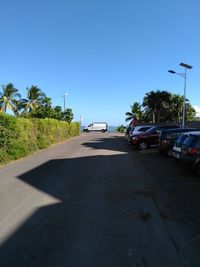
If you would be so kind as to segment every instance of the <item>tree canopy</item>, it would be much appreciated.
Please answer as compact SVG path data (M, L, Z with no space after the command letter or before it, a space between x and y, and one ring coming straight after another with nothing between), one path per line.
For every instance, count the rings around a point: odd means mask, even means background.
M140 121L158 123L166 121L173 121L179 123L182 119L183 97L179 95L170 93L171 92L156 90L158 91L151 91L145 94L142 105L135 101L131 107L131 112L126 112L125 115L127 116L126 121L133 119L135 115ZM196 113L194 108L190 104L188 99L186 99L186 120L189 121L194 120Z
M51 98L47 97L45 93L38 87L34 85L27 87L27 94L26 98L21 98L21 96L18 92L18 89L15 88L12 83L2 86L3 91L0 94L0 112L6 113L8 108L17 116L29 118L52 118L69 122L73 121L73 113L71 108L68 108L62 111L62 108L59 106L53 107Z

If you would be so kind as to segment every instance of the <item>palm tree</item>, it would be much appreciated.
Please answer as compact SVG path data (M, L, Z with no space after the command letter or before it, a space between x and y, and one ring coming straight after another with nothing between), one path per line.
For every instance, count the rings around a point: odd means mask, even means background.
M152 116L152 119L153 123L158 122L158 123L160 122L161 114L162 112L163 116L166 111L169 105L171 97L171 94L169 93L170 92L157 90L158 91L150 91L148 94L147 92L143 100L143 106L146 107L146 111L149 112L151 112Z
M127 112L124 114L128 117L124 120L128 121L132 120L136 118L139 120L141 119L142 115L141 106L138 102L134 102L133 105L129 106L131 107L131 112Z
M14 104L14 109L13 111L16 116L19 116L20 114L24 114L25 112L26 107L27 103L27 99L18 99L20 100L15 99L13 100Z
M171 105L172 120L175 120L177 122L181 122L182 116L183 99L183 96L178 95L174 94L173 94L171 99L171 103L170 107Z
M22 96L18 93L18 89L15 88L12 83L7 83L9 84L5 85L2 86L3 92L0 92L0 111L4 111L6 113L8 108L13 111L15 110L15 101L16 99L21 97Z
M191 121L195 119L196 114L196 110L192 107L190 103L186 103L186 121Z
M35 108L36 108L41 105L44 98L45 97L46 97L45 93L43 93L41 89L36 86L32 85L29 89L27 86L27 97L28 99L24 101L24 108L26 112L28 110L30 112Z

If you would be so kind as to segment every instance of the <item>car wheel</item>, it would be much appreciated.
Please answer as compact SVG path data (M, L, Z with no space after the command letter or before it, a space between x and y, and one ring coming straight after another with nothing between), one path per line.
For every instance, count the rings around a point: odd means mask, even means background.
M138 147L140 150L146 150L148 146L146 141L140 141Z
M200 176L200 161L196 166L196 171L199 176Z

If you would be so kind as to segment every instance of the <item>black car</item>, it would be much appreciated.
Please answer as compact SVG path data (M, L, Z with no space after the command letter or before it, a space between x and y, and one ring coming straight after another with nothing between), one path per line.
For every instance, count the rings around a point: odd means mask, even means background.
M181 149L180 160L185 163L191 165L194 169L199 168L198 165L199 167L200 149L200 132L198 131L199 132L194 132L188 135L185 139L181 147Z
M160 131L158 142L159 140L159 144L158 148L160 152L166 153L170 153L170 151L173 147L176 141L181 134L187 132L193 131L197 131L197 129L193 128L178 128L176 129L164 129Z
M200 133L200 131L194 131L190 132L186 132L181 134L178 138L169 154L171 156L177 159L180 159L181 158L182 146L182 145L187 137L191 134L196 133Z
M163 126L153 126L148 130L145 132L137 132L137 133L132 135L130 139L128 140L130 145L136 146L138 149L143 150L148 149L146 148L158 146L159 142L158 141L159 135L161 130L166 129L171 129L180 128L179 126L175 125L165 125Z

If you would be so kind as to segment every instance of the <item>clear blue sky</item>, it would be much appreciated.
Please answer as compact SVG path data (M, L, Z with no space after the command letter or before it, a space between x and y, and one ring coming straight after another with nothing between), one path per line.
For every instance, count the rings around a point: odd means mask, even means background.
M168 70L172 69L178 72L184 72L179 63L184 62L193 66L192 70L188 71L187 80L187 97L192 105L200 106L200 0L120 0L10 0L0 0L1 4L0 29L0 85L12 82L19 91L22 97L26 97L26 86L36 85L44 91L46 95L52 98L53 106L59 105L63 107L64 93L68 93L65 105L73 109L75 120L79 121L82 114L84 126L93 121L106 121L111 125L125 124L125 112L130 110L130 105L136 101L142 103L144 94L152 90L164 90L183 95L183 78L177 75L168 74Z

